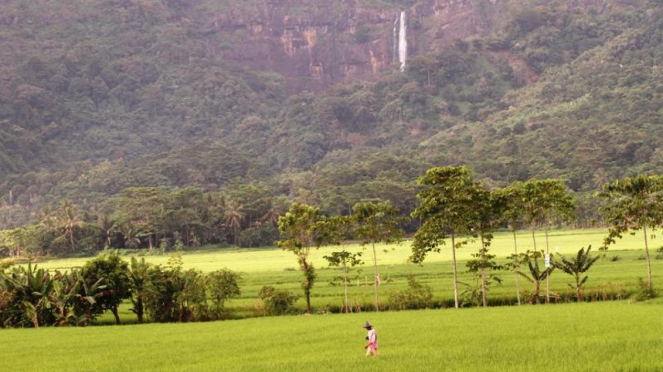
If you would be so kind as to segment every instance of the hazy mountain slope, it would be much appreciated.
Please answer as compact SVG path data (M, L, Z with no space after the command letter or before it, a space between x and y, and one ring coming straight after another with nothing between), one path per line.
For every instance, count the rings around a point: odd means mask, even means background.
M658 133L661 122L661 12L655 4L644 1L553 1L533 5L528 1L367 0L347 1L297 0L269 1L155 0L103 0L31 1L1 0L0 35L0 225L12 225L36 218L39 207L68 198L87 206L103 203L126 187L139 185L174 187L194 185L217 190L229 182L260 183L277 193L319 203L329 210L344 210L354 201L382 196L412 206L412 181L425 167L435 164L469 163L483 179L496 184L529 177L565 177L573 189L581 192L610 177L635 172L663 171ZM394 66L393 24L401 9L407 11L410 59L405 74Z

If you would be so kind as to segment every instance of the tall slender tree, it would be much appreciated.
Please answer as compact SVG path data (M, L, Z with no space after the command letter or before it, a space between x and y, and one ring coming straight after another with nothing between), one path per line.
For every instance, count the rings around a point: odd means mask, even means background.
M603 251L616 242L617 238L621 239L623 234L630 231L642 230L644 241L647 266L648 286L650 293L654 293L652 278L651 260L649 250L648 233L654 230L663 223L663 176L642 176L630 177L604 184L603 189L598 195L606 200L607 204L601 208L604 219L609 225L608 234L604 240Z
M417 196L421 201L421 205L412 213L412 217L422 220L422 225L415 235L412 245L412 254L410 258L412 262L421 264L430 252L440 252L445 239L450 236L453 265L454 291L454 299L455 307L459 309L458 273L456 251L461 245L466 244L466 241L456 241L459 235L469 233L475 212L472 202L474 183L471 171L465 166L454 167L453 166L431 168L425 174L419 178L418 182L422 189Z
M487 288L488 284L494 281L502 281L493 274L488 279L488 271L500 270L502 267L496 264L494 260L495 256L489 253L489 247L493 238L493 233L496 227L500 223L505 205L504 200L499 193L488 191L483 185L476 183L471 191L473 193L472 200L473 211L475 212L468 216L474 219L470 222L472 235L479 238L481 244L479 252L474 255L475 259L468 261L467 265L470 271L478 273L481 284L481 294L483 307L487 307Z
M233 234L234 243L238 244L239 234L242 224L246 215L242 206L230 200L226 205L224 213L224 220L226 225L232 230Z
M75 229L83 225L83 221L82 220L79 212L75 206L66 203L62 205L59 215L59 221L64 237L68 238L71 246L72 252L76 252L75 239Z
M341 250L332 253L324 257L332 267L340 267L344 275L333 280L343 280L344 292L344 312L347 313L351 312L351 308L349 304L349 293L348 289L350 280L350 269L356 266L363 265L363 261L361 260L362 252L351 252L347 250L347 246L344 242L346 238L347 234L351 233L353 223L352 218L345 216L332 216L327 222L326 227L328 230L329 244L341 245Z
M277 245L283 249L292 252L297 258L300 269L304 276L302 283L302 287L306 299L307 313L312 314L311 301L311 293L316 277L314 266L309 260L309 256L311 249L320 247L325 242L325 230L324 225L325 219L317 207L304 204L293 203L288 212L279 218L279 228L282 239L277 241Z
M122 196L119 200L119 212L125 216L140 233L146 237L149 249L152 250L154 245L156 226L155 215L158 210L158 206L164 203L164 194L162 189L153 187L132 187L124 190Z
M503 222L506 223L513 236L514 254L514 261L510 264L514 266L515 284L518 305L521 306L521 297L519 287L519 276L517 272L518 267L518 245L516 232L518 224L520 223L523 217L524 211L522 191L522 182L516 182L505 188L499 189L495 191L495 197L501 199L501 203L503 203L502 218Z
M399 216L398 210L392 206L391 201L377 203L369 202L356 203L353 207L353 213L352 217L356 225L355 232L355 236L362 240L362 245L371 245L373 254L375 306L377 312L379 310L379 292L380 280L377 262L377 257L376 244L381 243L389 244L390 243L399 242L404 233L400 226L403 218Z
M546 247L545 253L550 258L549 233L548 235L549 225L554 218L567 219L571 219L573 215L574 206L572 198L568 193L565 186L564 181L555 179L541 180L532 179L525 182L522 186L522 200L524 208L524 215L527 222L532 227L532 234L534 251L537 251L535 231L538 226L544 226ZM550 275L546 275L546 303L550 303Z

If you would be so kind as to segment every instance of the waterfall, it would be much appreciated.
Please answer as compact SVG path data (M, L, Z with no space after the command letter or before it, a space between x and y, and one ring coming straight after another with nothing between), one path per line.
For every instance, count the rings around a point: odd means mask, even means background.
M398 48L398 56L400 64L401 71L404 71L406 66L408 46L407 41L407 35L406 12L401 10L400 17L399 37Z
M400 17L398 16L397 16L394 23L393 32L393 44L392 63L394 63L399 62L398 53L398 30Z

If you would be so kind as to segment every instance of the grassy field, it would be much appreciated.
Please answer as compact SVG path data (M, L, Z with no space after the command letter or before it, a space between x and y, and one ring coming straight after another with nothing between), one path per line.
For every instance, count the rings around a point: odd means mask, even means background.
M296 260L292 254L275 248L243 249L218 249L208 248L185 253L183 257L185 267L209 271L225 267L244 273L241 283L242 296L228 304L240 316L252 316L260 313L257 295L262 285L273 285L300 294L301 273L296 270ZM449 248L444 248L442 253L433 253L423 266L406 263L410 250L410 241L398 246L379 246L378 261L383 282L380 289L383 304L388 304L389 293L407 288L407 275L413 275L422 283L432 287L435 301L447 301L453 298L453 289L451 256ZM603 258L592 269L586 288L596 294L635 290L637 279L646 276L646 264L643 258L643 245L641 236L629 236L610 249L608 257L619 256L618 262ZM313 291L312 303L317 310L323 312L330 307L337 307L342 305L342 287L328 285L339 272L326 267L323 257L339 247L326 247L313 252L312 259L318 270L318 279ZM582 246L592 245L597 251L605 234L605 230L552 231L549 238L551 250L566 254L573 254ZM367 264L350 288L351 301L360 304L370 304L373 299L371 255L366 251ZM492 288L488 298L511 301L515 300L514 274L508 271L500 272L504 284ZM492 250L503 263L513 250L512 234L499 233L493 242ZM478 248L478 243L471 243L459 250L461 281L469 284L474 282L473 278L465 272L465 262ZM40 263L42 268L65 270L83 265L87 258L56 260ZM569 293L570 277L557 271L551 278L551 289L563 295ZM521 232L518 237L520 251L533 248L530 232ZM663 282L663 260L653 260L654 279L657 284ZM158 264L165 264L169 256L145 256L146 260ZM133 321L134 317L125 306L122 313L123 320ZM539 249L546 248L542 232L536 237ZM532 286L521 278L521 289L527 293ZM359 245L350 245L350 250L362 250ZM653 240L650 247L658 247L658 240ZM297 306L304 308L304 300L300 299ZM461 291L468 287L462 286Z
M266 371L478 371L605 371L663 371L663 323L660 318L663 301L633 304L623 301L585 304L436 310L340 315L294 316L208 323L180 324L157 324L113 327L65 328L44 328L37 330L4 330L0 339L0 359L6 371ZM361 327L368 318L378 329L381 355L377 359L365 358L363 349L365 333Z

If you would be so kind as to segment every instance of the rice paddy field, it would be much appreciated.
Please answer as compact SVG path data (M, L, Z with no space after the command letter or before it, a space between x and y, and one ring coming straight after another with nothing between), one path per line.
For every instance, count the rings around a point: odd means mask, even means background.
M258 318L210 323L162 324L76 328L44 328L0 331L0 357L3 371L261 371L540 371L663 371L663 302L630 303L626 301L575 304L435 310ZM364 358L365 331L360 327L369 319L378 330L380 349L378 358Z
M84 328L53 328L0 330L0 356L2 371L323 371L541 371L663 371L663 300L656 300L640 303L627 299L617 301L475 308L329 314L329 308L342 304L342 287L327 284L339 273L326 267L323 257L339 247L326 247L312 253L319 276L313 294L313 304L317 314L274 317L260 317L258 293L262 285L271 285L300 293L301 273L296 270L296 261L292 254L273 248L245 249L205 248L183 253L185 267L208 271L226 267L242 273L242 297L230 302L230 308L239 320L206 323L105 326L111 323L110 317L101 318L96 326ZM406 263L410 252L409 241L399 246L379 246L378 261L383 281L380 290L382 303L388 307L390 293L407 287L407 275L433 288L435 303L447 303L453 297L451 257L448 247L430 256L423 266ZM627 236L609 251L592 269L586 291L595 299L601 299L601 293L635 292L637 278L646 276L642 236ZM586 245L599 246L606 231L601 230L553 231L549 238L551 250L570 255ZM372 262L368 260L351 287L351 300L359 304L370 304L374 298L371 284ZM491 289L489 299L502 299L507 306L515 301L514 274L506 270L500 274L505 282ZM361 327L367 319L375 324L379 334L380 354L378 358L364 358L365 332ZM496 236L491 249L503 263L513 250L513 237L504 232ZM38 263L43 267L53 270L67 270L84 264L87 259L63 259ZM478 248L478 244L470 243L459 251L461 281L469 283L473 280L465 271L465 262ZM570 277L556 271L551 280L552 291L559 294L570 293ZM517 236L520 251L532 249L531 233L523 232ZM657 287L662 283L663 260L653 259L654 282ZM126 305L121 313L123 324L136 322ZM157 264L166 264L168 256L145 256L145 260ZM545 248L544 234L538 234L538 248ZM654 239L651 245L653 257L660 244ZM527 292L531 285L521 279L521 289ZM361 245L350 245L349 250L362 251ZM297 305L302 310L305 304L301 298Z
M242 293L240 298L230 301L228 305L236 317L248 317L261 315L258 293L265 284L289 290L296 294L301 294L300 284L302 275L298 270L294 255L274 247L246 249L204 247L199 249L185 252L183 258L185 268L194 268L207 272L226 267L242 273L241 287ZM400 245L378 246L378 263L382 281L380 288L381 303L388 306L390 294L407 288L407 277L413 275L419 282L432 288L436 306L447 306L453 299L453 281L450 247L443 247L441 253L432 253L423 266L407 263L410 252L410 241L405 241ZM620 298L619 293L629 293L635 291L638 278L646 278L647 273L644 258L644 245L642 236L627 235L607 252L606 257L598 261L590 271L586 291L599 299L609 296ZM339 285L329 285L340 272L328 267L323 257L340 247L324 247L311 253L318 275L311 302L318 313L340 308L343 302L343 288ZM601 229L586 230L570 230L549 232L550 251L570 255L576 253L578 249L592 245L596 254L606 232ZM369 246L364 252L365 265L355 272L350 291L350 303L361 308L373 303L372 272L372 253ZM514 304L516 300L514 272L503 271L498 274L503 281L501 285L495 285L490 289L489 300L495 304ZM492 253L496 254L499 262L506 263L506 257L513 252L513 236L509 233L497 233L491 247ZM478 242L471 242L458 251L460 282L474 286L475 280L466 272L465 263L479 248ZM62 271L83 265L90 258L78 258L47 261L39 263L40 267ZM570 277L559 271L551 275L551 290L562 296L571 296ZM659 239L653 239L650 243L655 284L663 281L663 260L657 260L655 251L663 242ZM519 252L534 248L531 232L524 231L517 234ZM155 264L166 264L170 256L148 256L144 259ZM123 322L136 321L127 304L121 314ZM537 245L538 249L545 249L545 240L543 232L537 232ZM521 291L526 294L531 291L531 284L520 278ZM350 244L348 250L361 251L365 248L356 244ZM300 298L295 305L301 309L305 307L304 299ZM460 292L465 291L469 287L461 283ZM103 317L100 322L111 320Z

